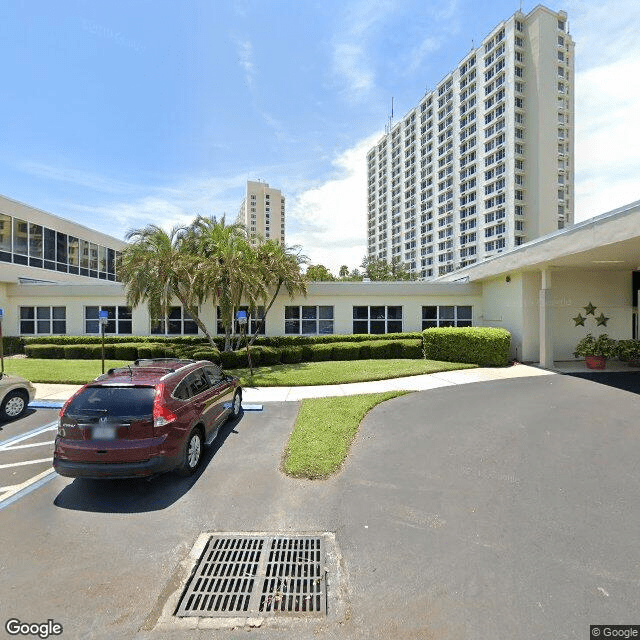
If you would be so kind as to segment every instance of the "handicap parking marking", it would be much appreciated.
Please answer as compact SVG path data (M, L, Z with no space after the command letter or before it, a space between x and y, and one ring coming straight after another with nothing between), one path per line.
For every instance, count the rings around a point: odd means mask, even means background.
M5 495L0 496L0 510L4 509L26 495L42 486L54 478L57 474L53 469L49 469L41 473L18 485L10 487L3 487L8 490Z
M44 485L58 474L49 466L46 470L18 484L0 487L0 511L32 491ZM57 429L57 421L42 426L0 442L0 463L2 459L1 453L9 454L16 451L45 446L52 447L54 440L33 443L25 442L46 433ZM52 463L52 456L45 458L40 457L29 460L0 464L0 470L39 464ZM35 449L32 454L44 453Z
M4 441L0 441L0 451L12 448L12 445L18 444L20 442L27 440L47 431L52 431L57 429L58 422L56 421L34 429L26 433L15 436Z

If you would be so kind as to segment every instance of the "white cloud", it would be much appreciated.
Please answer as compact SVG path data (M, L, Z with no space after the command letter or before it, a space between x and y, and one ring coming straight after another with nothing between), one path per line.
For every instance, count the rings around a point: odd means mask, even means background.
M94 205L75 203L64 203L64 210L78 214L73 218L82 220L90 227L116 237L123 238L130 229L143 227L149 224L156 224L169 231L174 226L190 223L196 215L215 216L220 218L225 214L227 222L235 222L247 177L246 175L237 175L224 178L187 179L173 186L161 187L149 187L136 197L130 198L119 198L102 204Z
M357 267L366 253L367 197L366 153L378 140L382 134L376 133L339 154L333 162L335 169L335 176L321 185L303 191L289 198L287 206L287 244L301 244L305 254L309 256L311 264L323 264L337 275L340 266L345 264L352 268Z
M575 58L576 67L575 88L575 171L576 185L575 219L579 221L603 213L640 198L640 126L638 118L640 111L640 88L637 77L640 66L640 43L637 37L637 26L640 21L640 4L618 0L605 3L570 2L567 8L572 35L576 41Z
M625 78L633 78L640 67L640 57L620 61L588 70L577 76L575 152L576 172L576 221L597 215L633 201L640 199L640 127L637 122L640 111L640 86L635 82L624 82Z
M367 50L369 42L379 24L383 22L389 13L397 9L393 2L371 2L367 0L359 0L348 5L344 8L340 19L341 28L334 38L332 46L332 69L340 84L345 95L352 101L360 101L367 97L375 88L375 75L372 63L372 57Z
M245 75L245 83L250 90L253 90L254 86L254 78L256 73L256 69L253 57L253 48L252 43L248 40L237 39L236 44L238 55L240 65L244 71Z
M363 46L353 43L339 43L334 46L333 59L334 71L341 76L352 98L358 99L364 96L370 92L374 86L374 75L372 69L369 68L369 63L366 59L365 50Z

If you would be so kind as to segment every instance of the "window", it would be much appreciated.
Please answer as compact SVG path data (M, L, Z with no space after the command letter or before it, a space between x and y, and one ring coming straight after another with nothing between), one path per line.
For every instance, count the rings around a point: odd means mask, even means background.
M24 306L20 308L20 335L50 334L66 334L66 307L62 306L46 306L30 307Z
M105 327L105 333L118 334L132 334L132 312L131 307L123 306L87 306L85 309L85 333L90 334L95 334L100 333L99 311L108 311L108 321Z
M7 262L11 262L12 244L12 220L11 216L0 213L0 260Z
M402 306L353 306L353 334L374 334L397 333L402 332Z
M334 333L334 306L306 306L285 306L285 334L302 335L316 334L321 335L328 335Z
M467 327L472 326L472 306L455 306L422 306L422 329L437 327Z
M259 306L256 308L250 310L248 306L241 306L235 311L243 311L247 313L248 319L248 323L244 329L250 334L255 334L260 322L264 317L265 310L264 306ZM217 320L216 329L218 334L223 335L225 334L225 329L222 320L222 313L219 305L216 309L216 314ZM234 323L233 333L237 334L241 333L241 327L237 319ZM258 332L259 335L265 335L266 321L264 321L261 326Z

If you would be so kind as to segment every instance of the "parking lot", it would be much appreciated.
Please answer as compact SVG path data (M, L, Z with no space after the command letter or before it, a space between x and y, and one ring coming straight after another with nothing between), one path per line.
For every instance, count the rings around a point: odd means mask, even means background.
M61 638L286 638L545 638L589 637L589 624L636 622L640 604L638 532L640 528L640 436L637 425L639 402L637 394L569 376L548 376L471 384L410 394L378 406L366 417L342 473L324 482L288 479L277 470L299 403L267 403L263 412L247 412L237 421L226 425L197 475L184 480L170 473L152 480L86 481L56 477L0 510L3 535L0 616L30 622L56 621L65 627ZM178 570L203 532L329 532L334 534L344 581L329 573L328 617L249 629L189 630L156 626L164 605L180 585ZM51 412L39 412L2 429L2 441L52 423ZM46 457L38 450L53 430L14 443L38 445L1 453L18 462ZM23 479L23 466L0 469ZM33 463L30 478L46 469L46 463ZM5 488L16 483L3 475Z
M0 509L5 508L21 496L50 480L52 476L51 462L53 453L53 444L57 422L58 411L54 409L29 409L26 416L19 421L4 423L0 427Z

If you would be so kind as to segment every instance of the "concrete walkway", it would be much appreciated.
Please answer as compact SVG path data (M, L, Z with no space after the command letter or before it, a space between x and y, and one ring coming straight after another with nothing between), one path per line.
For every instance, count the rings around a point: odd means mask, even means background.
M268 402L297 401L306 398L353 395L396 390L418 391L469 383L525 377L549 375L554 375L554 372L522 364L518 364L504 368L479 368L420 375L376 381L337 385L285 387L243 387L243 401L247 403ZM36 383L36 401L63 402L79 389L82 385L67 385Z

